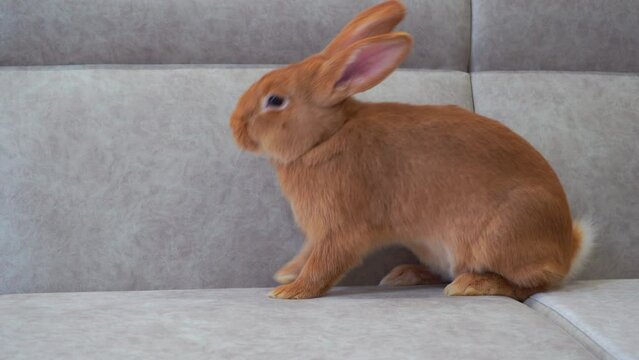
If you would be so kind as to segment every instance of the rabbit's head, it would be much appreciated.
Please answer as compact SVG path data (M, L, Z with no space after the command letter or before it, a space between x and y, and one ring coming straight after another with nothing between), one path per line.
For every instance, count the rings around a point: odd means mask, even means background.
M410 35L399 32L391 32L404 16L405 9L401 3L393 0L382 3L366 10L350 21L322 52L311 56L300 62L269 72L249 88L240 99L231 117L230 123L236 142L245 150L263 153L275 161L285 164L293 161L335 133L349 119L348 99L354 94L367 90L379 83L397 67L409 53L412 43Z

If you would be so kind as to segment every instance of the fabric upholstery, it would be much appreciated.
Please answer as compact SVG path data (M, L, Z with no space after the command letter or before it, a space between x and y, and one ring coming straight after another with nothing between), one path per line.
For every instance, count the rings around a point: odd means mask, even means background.
M618 0L612 1L584 0L472 0L472 71L501 70L558 70L624 72L639 72L639 0Z
M567 193L575 217L590 215L599 231L591 260L586 265L580 277L584 279L629 278L639 277L639 200L639 141L639 75L616 75L561 73L473 73L472 78L475 109L478 113L500 120L530 141L549 161L557 172Z
M559 327L522 304L504 297L473 297L445 298L441 288L394 289L354 287L333 290L327 297L300 301L274 300L266 297L267 289L234 289L171 291L0 295L0 339L4 339L2 354L14 360L40 358L44 353L48 359L90 358L95 359L173 359L177 357L185 359L404 359L594 359L589 352Z
M0 292L34 292L272 286L271 274L296 253L303 239L294 225L287 202L281 197L276 179L267 160L242 152L235 146L228 124L229 116L242 92L269 69L201 66L135 66L99 67L0 68L0 198ZM453 103L472 109L469 74L458 72L405 71L398 71L364 98L423 103ZM344 280L344 284L376 284L394 264L415 261L406 251L394 249L377 254Z
M639 303L636 298L639 293L639 278L630 280L617 280L587 281L570 284L561 289L548 293L537 294L528 300L526 304L555 322L571 334L600 359L636 359L639 354L639 327L636 322L639 317Z
M158 1L113 0L105 1L59 0L5 0L0 3L0 65L123 64L273 64L292 63L321 50L357 12L378 2L377 0L333 0L311 1L273 0L202 0ZM405 63L404 67L460 70L467 71L470 49L470 0L406 0L409 14L399 29L411 32L415 37L414 50Z

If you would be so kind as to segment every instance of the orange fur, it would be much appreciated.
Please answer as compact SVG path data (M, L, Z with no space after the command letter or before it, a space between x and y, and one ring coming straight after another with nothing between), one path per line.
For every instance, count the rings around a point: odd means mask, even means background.
M578 247L578 236L573 239L573 227L568 203L559 179L547 162L529 143L500 123L455 106L417 106L395 103L364 103L349 97L377 84L402 62L411 46L410 36L403 33L388 33L402 18L405 8L397 1L388 1L358 15L337 37L326 50L303 61L268 73L242 96L231 118L231 125L237 143L246 150L265 153L276 168L283 193L290 202L296 221L307 237L303 251L275 275L282 282L291 282L275 289L270 295L279 298L308 298L322 295L347 271L375 248L394 243L404 244L428 266L444 278L457 278L446 290L451 295L496 294L521 299L560 283L568 272ZM263 99L271 94L285 96L289 104L282 110L264 108ZM358 63L366 51L373 51L371 58Z
M409 286L416 285L437 284L441 284L443 281L438 275L434 274L425 266L421 264L405 264L403 265L399 265L392 269L380 282L380 286Z

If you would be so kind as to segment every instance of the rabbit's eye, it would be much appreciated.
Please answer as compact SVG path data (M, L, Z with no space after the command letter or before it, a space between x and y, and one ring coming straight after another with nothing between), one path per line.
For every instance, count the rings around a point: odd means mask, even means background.
M286 99L280 96L276 95L270 95L266 97L265 106L266 108L279 109L283 108L286 104Z
M284 101L284 99L278 96L274 95L268 97L267 104L268 106L279 107L283 105Z

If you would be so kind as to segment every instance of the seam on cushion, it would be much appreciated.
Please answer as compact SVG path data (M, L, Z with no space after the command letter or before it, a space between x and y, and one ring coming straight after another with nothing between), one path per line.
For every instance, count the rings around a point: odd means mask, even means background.
M158 71L169 70L199 70L201 69L208 70L262 69L267 70L276 69L287 64L190 64L96 64L88 64L86 65L48 65L26 66L0 66L0 72L33 71L63 71L86 70L154 70ZM449 73L458 74L469 74L468 72L460 70L417 68L397 68L394 72L440 73L443 74Z
M473 109L473 112L476 112L475 100L473 82L473 74L471 73L469 73L469 79L471 94L470 92L471 97L471 101Z
M616 359L616 357L611 354L600 343L596 341L588 334L575 325L572 321L553 308L531 297L525 302L533 302L543 307L543 309L553 314L557 317L564 320L566 324L573 329L578 333L582 335L598 348L611 359ZM552 321L559 326L584 347L591 353L598 357L596 353L591 350L587 344L583 344L585 343L577 337L570 331L558 322L549 317L545 316L547 318ZM528 305L532 310L537 311L532 306Z
M469 10L469 38L468 57L467 70L469 73L472 72L472 60L473 50L472 52L473 44L473 32L474 28L473 23L473 0L469 0L468 2Z
M473 84L472 79L473 50L473 33L474 29L473 18L473 0L469 0L468 4L469 6L469 27L470 31L469 38L469 49L467 69L469 78L470 92L472 108L472 112L476 112L476 110Z
M473 105L473 112L475 112L475 91L473 88L473 32L475 28L473 22L473 0L470 0L468 4L470 8L470 43L468 47L468 80L470 83L470 100Z
M639 77L639 73L631 72L613 72L591 71L577 71L555 70L488 70L484 71L473 71L470 73L479 75L482 74L540 74L538 73L552 74L582 75L612 76Z
M474 21L473 12L474 0L470 0L469 3L470 22L469 26L470 30L469 43L469 54L467 68L468 73L472 73L474 69L473 68L473 48L474 44L473 42L474 24L473 19Z
M13 66L0 66L0 72L10 70L19 71L57 70L55 71L67 70L90 69L124 70L133 69L163 70L172 69L251 69L255 68L264 69L273 69L287 64L198 64L70 64L68 65L35 65Z

